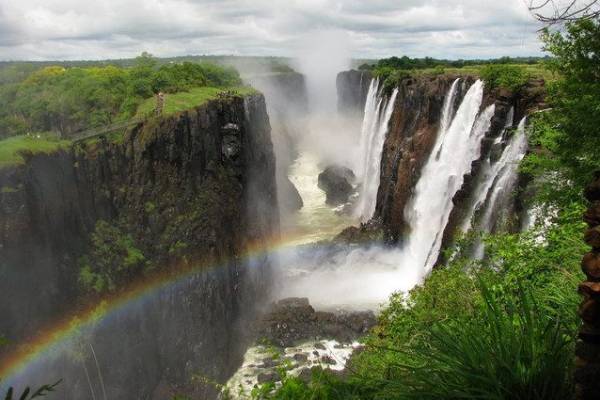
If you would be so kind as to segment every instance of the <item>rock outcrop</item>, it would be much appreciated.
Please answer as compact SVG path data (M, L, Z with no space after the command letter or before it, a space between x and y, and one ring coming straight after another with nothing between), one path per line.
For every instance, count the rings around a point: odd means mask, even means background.
M371 72L365 71L350 70L342 72L337 75L336 82L338 97L338 111L343 114L351 115L355 115L359 114L361 118L369 88L372 76Z
M371 312L355 312L341 311L336 313L314 310L307 298L287 298L279 301L273 305L268 313L262 317L258 324L258 337L264 338L281 347L291 347L308 340L334 339L340 342L348 343L367 333L376 323L375 315Z
M582 268L587 280L579 285L579 292L583 297L579 312L582 322L576 347L576 369L575 373L576 393L576 398L581 400L596 399L600 391L600 172L597 172L594 181L585 189L585 197L591 204L583 217L589 227L584 236L585 242L592 247L591 251L583 256Z
M198 374L217 382L225 380L236 368L244 352L240 326L265 294L269 281L269 261L264 255L245 262L244 255L248 248L266 244L278 231L278 221L274 157L263 95L253 95L245 98L234 96L211 101L195 109L160 119L151 119L130 129L121 141L91 140L56 153L31 155L24 164L0 169L0 292L5 300L0 303L0 332L17 344L55 319L73 312L91 297L80 281L81 258L90 255L90 237L100 220L114 227L142 254L146 271L165 272L179 268L209 267L192 274L177 286L167 286L130 312L119 315L93 329L88 339L100 356L108 398L153 398L153 391L176 386L197 398L212 398L218 392L214 386L200 384L187 389L191 375ZM60 370L49 365L38 378L43 384L69 377L60 387L68 398L87 398L89 394L80 363L64 358ZM129 276L124 285L143 276ZM83 351L83 362L88 362L89 352Z
M400 85L395 108L391 118L389 130L383 148L381 168L381 179L378 193L375 217L381 219L388 240L399 241L408 228L404 216L404 209L411 198L422 168L427 160L437 137L444 99L456 76L442 75L441 76L404 79ZM457 109L464 95L475 79L468 76L463 78L463 82L458 88L454 109Z
M262 91L266 95L268 111L272 128L272 136L275 154L276 154L277 184L278 197L280 202L282 218L301 208L303 204L300 195L288 177L288 170L293 161L298 156L296 147L299 139L304 133L305 127L301 122L308 111L308 104L306 83L303 75L295 72L288 72L252 76L247 79L252 85Z
M461 78L453 107L455 113L469 87L475 82L476 76L444 74L434 76L422 76L406 78L400 82L394 110L390 122L389 130L383 147L380 182L374 219L380 222L384 232L385 240L392 242L400 242L409 229L405 217L405 209L408 202L413 196L415 187L422 169L428 158L437 138L444 99L451 85L457 78ZM490 128L482 144L481 159L473 163L470 173L465 177L463 186L453 199L455 205L444 233L444 244L449 244L457 226L463 219L465 208L471 199L473 188L477 181L482 159L490 153L494 141L504 130L509 110L513 107L515 124L525 115L543 107L544 89L544 82L540 80L531 80L526 87L517 92L500 89L485 89L481 110L493 103L496 105ZM345 90L338 93L339 97L348 96L350 100L339 100L343 103L357 101L356 93L361 92L363 86L355 83L353 94L347 94ZM356 80L355 73L347 72L338 76L338 80L351 81L350 77Z
M326 203L332 205L338 205L347 203L351 194L353 193L354 189L352 185L356 178L352 170L346 167L338 166L328 166L325 170L318 175L318 187L325 191L326 195Z

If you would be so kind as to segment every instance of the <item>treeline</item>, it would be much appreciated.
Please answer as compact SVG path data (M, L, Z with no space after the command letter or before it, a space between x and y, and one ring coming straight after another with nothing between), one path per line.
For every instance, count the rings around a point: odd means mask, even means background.
M502 86L515 91L524 85L530 77L529 70L539 72L544 70L544 62L549 62L550 58L528 57L513 58L509 57L503 57L498 59L478 60L446 60L427 57L423 58L411 58L404 56L402 57L392 57L380 60L376 63L360 65L359 70L369 71L382 81L386 90L390 91L399 84L402 80L415 74L424 73L439 75L444 73L449 69L458 69L465 73L476 73L493 87Z
M409 70L414 69L423 69L441 67L461 68L467 66L505 64L528 64L533 65L549 58L547 57L503 57L495 59L478 59L466 60L462 59L456 60L437 59L429 57L421 58L410 58L406 56L400 57L393 56L393 57L382 59L373 64L367 63L362 64L359 68L361 70L375 70L383 68L389 68Z
M67 67L55 65L40 67L34 64L10 64L0 70L0 139L35 132L51 132L66 136L79 130L105 125L132 118L141 102L159 92L173 93L188 90L194 87L226 87L238 85L242 82L235 68L208 63L194 63L190 62L159 64L156 59L146 52L135 59L132 66L126 67L111 65L87 67Z

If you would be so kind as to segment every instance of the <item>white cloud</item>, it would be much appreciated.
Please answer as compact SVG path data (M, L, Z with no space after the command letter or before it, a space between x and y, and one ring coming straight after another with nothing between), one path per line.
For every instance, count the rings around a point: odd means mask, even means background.
M321 30L341 30L352 42L343 45L353 49L353 57L378 57L394 55L427 56L453 58L494 57L506 55L538 55L541 51L536 32L539 26L530 15L522 0L402 0L220 0L0 0L0 59L96 59L134 56L145 49L159 56L194 54L292 55L295 44Z

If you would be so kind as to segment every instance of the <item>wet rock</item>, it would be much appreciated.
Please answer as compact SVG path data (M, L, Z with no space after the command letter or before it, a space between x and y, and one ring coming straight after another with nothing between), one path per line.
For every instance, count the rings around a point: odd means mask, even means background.
M329 355L324 355L320 359L322 363L330 365L336 365L337 363L337 361L330 356Z
M305 368L301 370L298 376L298 379L305 383L309 383L311 381L312 377L312 372L310 368Z
M372 219L366 223L362 223L359 227L351 226L345 229L334 238L334 242L339 243L352 244L375 243L384 241L384 232L379 219Z
M365 71L351 70L342 72L337 75L336 82L338 97L338 112L350 115L360 115L364 107L372 75L370 71Z
M278 374L274 372L266 372L258 375L257 378L258 383L261 384L269 382L276 382L280 380L280 378Z
M376 324L375 315L371 312L342 312L336 313L315 311L306 298L287 298L273 304L270 311L258 322L258 336L264 338L281 347L291 347L302 341L319 339L325 337L344 342L350 342L367 332L369 328ZM314 347L320 346L324 349L323 344L318 344Z
M262 364L257 367L260 368L271 368L276 366L279 365L278 361L275 360L271 358L266 358L262 360Z
M293 359L298 362L307 362L308 360L308 355L305 353L301 353L297 354L294 354Z
M326 347L321 343L316 343L314 347L317 349L322 350L326 350Z
M326 194L326 203L332 205L337 205L347 203L354 190L352 184L356 179L353 171L348 168L340 166L330 166L318 175L318 185Z
M303 206L303 201L295 185L291 182L289 178L283 174L277 174L278 196L278 200L281 211L285 213L288 213L300 210Z

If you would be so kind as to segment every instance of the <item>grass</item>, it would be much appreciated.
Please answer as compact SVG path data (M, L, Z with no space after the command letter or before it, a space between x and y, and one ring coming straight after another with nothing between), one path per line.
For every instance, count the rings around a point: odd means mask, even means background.
M0 141L0 168L12 165L18 165L24 163L23 152L29 152L34 154L41 153L51 153L61 148L67 147L72 143L68 140L62 140L52 136L40 135L33 135L29 136L17 136L8 138Z
M522 289L518 295L507 304L497 300L483 284L481 288L484 304L480 318L474 318L467 321L445 321L432 327L430 337L426 344L411 349L409 361L394 366L398 373L387 385L390 392L404 399L484 399L497 400L509 399L535 400L568 399L572 389L569 378L572 353L571 339L564 334L564 328L559 322L547 317L535 302L532 293Z
M242 96L251 94L257 92L252 87L227 87L223 88L211 87L197 87L185 92L180 92L173 94L165 94L164 106L163 111L163 115L167 115L193 108L217 97L218 94L225 91L232 91ZM148 98L138 108L136 117L145 117L153 114L156 104L155 98Z

